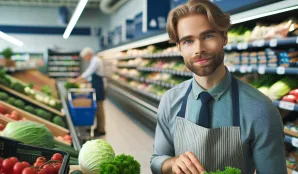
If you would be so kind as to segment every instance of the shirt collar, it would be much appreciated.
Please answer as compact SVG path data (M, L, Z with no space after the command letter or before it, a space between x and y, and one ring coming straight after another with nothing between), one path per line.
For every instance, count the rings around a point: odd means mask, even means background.
M219 84L218 84L214 87L211 89L207 90L207 91L217 102L220 98L226 91L231 85L231 75L227 68L226 69L226 73L225 77L221 80ZM199 98L200 93L206 91L196 82L195 78L193 78L192 85L192 90L193 96L197 101Z

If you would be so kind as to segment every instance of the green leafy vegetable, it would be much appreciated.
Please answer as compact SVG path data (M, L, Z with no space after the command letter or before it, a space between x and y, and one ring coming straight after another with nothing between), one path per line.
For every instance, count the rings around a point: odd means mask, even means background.
M42 92L50 96L52 95L52 92L50 86L46 85L42 87L41 90Z
M79 85L74 83L66 82L64 86L66 89L77 88L79 88Z
M100 166L100 174L104 173L105 174L111 173L116 174L140 174L141 169L140 169L141 167L138 161L135 160L133 156L122 154L117 156L116 156L114 160L103 163Z
M230 167L226 167L224 171L219 171L219 170L215 172L206 172L203 174L241 174L241 170L236 168Z

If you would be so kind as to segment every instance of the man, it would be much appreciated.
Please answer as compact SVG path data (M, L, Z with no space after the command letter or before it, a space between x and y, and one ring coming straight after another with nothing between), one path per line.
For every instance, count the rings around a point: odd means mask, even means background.
M92 84L92 88L94 88L96 93L97 107L96 118L97 116L97 127L95 131L95 136L105 135L105 122L104 101L105 97L104 92L104 84L103 80L104 72L102 60L98 57L94 55L93 50L90 48L85 48L81 51L80 55L82 58L90 63L86 71L80 76L75 79L74 79L69 82L76 83L81 83L88 80L91 76L92 77L91 84Z
M186 65L195 74L192 79L184 82L170 90L163 96L159 106L154 146L154 151L151 161L151 169L154 174L182 173L191 174L221 170L228 166L239 168L243 174L253 174L255 170L260 174L286 174L283 127L280 114L270 99L265 96L256 89L232 76L223 63L224 57L224 47L227 43L227 31L230 26L230 16L222 12L220 8L208 0L190 0L185 4L181 5L169 12L167 30L171 41L175 42L178 47Z

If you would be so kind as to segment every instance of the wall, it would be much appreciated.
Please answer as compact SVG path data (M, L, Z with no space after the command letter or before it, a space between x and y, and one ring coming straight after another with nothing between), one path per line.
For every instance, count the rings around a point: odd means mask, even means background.
M95 32L90 36L70 36L67 40L63 39L62 35L45 35L11 34L11 36L15 37L23 42L24 42L24 47L19 47L14 45L4 40L0 39L0 50L8 46L12 47L14 51L19 52L45 52L46 49L55 47L62 48L68 50L81 50L84 46L89 46L95 49L99 48L98 47L98 38L96 37ZM58 8L30 7L1 6L0 7L0 24L5 25L36 26L56 26L60 27L64 26L58 22ZM93 31L100 26L101 21L105 20L106 16L97 9L85 9L80 18L76 26L87 27L92 27Z

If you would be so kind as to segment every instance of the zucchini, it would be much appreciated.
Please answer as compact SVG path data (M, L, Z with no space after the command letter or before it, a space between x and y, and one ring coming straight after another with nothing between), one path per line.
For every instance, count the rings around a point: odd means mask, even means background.
M70 156L73 157L77 158L79 156L79 152L73 149L73 148L66 145L61 145L55 144L54 146L54 150L56 147L56 150L60 149L58 150L63 151L69 153Z
M73 157L72 158L71 156L69 161L70 165L78 165L79 163L78 164L78 159Z

